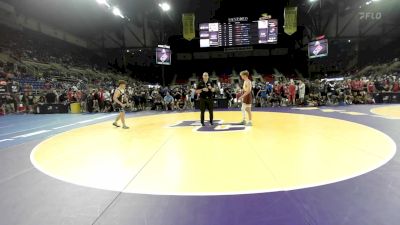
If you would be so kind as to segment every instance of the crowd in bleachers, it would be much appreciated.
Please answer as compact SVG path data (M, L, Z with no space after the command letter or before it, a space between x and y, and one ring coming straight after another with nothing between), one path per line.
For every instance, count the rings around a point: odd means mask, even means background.
M283 81L276 81L272 84L258 85L254 88L254 94L256 97L256 104L262 106L323 106L361 104L372 104L386 102L399 102L399 81L399 73L392 73L387 75L371 76L359 78L341 77L337 79L297 80L292 79ZM388 95L388 93L393 93L396 95Z
M388 103L400 103L400 62L395 62L389 63L393 70L384 72L372 69L368 71L345 76L340 76L329 78L311 80L307 79L279 77L270 82L266 81L253 81L253 86L254 106L259 107L299 106L329 106L340 105L363 104ZM239 105L238 100L242 92L240 84L221 85L223 90L221 97L229 99L229 105L234 107Z
M356 104L371 104L383 102L399 102L400 86L399 73L391 73L391 74L358 78L353 78L306 80L281 79L273 82L253 82L254 107L303 106L345 105ZM85 79L79 82L39 80L29 76L21 80L19 77L7 81L11 91L2 96L0 103L5 113L24 112L34 112L35 106L39 104L49 104L58 103L63 104L80 103L82 112L113 112L112 101L115 79L98 80L96 85L89 86ZM127 89L127 111L150 110L192 110L197 97L195 93L195 85L182 85L170 87L163 87L156 85L150 85L130 80ZM230 107L237 107L241 104L238 100L242 92L240 84L223 84L215 85L216 89L215 98L226 98ZM37 89L33 86L24 82L29 80L40 83L41 89ZM394 95L385 95L389 93Z
M4 32L0 39L0 113L5 114L20 112L27 113L35 112L36 106L42 104L62 104L79 103L83 112L113 112L112 97L116 81L122 79L127 80L127 111L150 110L192 110L197 97L195 93L195 85L183 84L166 87L144 83L111 71L103 72L96 69L96 62L89 59L96 59L96 55L79 47L73 47L58 40L26 31L24 33L7 28L2 28ZM382 102L399 102L399 89L400 63L397 59L392 62L368 67L356 73L330 79L317 79L313 80L276 76L272 81L268 82L261 80L253 81L254 106L258 107L293 106L311 106L361 104L372 104ZM227 99L230 108L240 106L241 83L230 83L230 76L224 75L215 84L216 92L214 97ZM41 64L29 64L36 61Z
M400 73L396 72L381 74L373 70L359 77L345 77L326 79L309 80L305 79L290 79L280 77L272 82L253 82L254 107L301 106L345 105L354 104L371 104L385 102L399 102L400 85ZM94 79L82 76L78 79L74 77L54 78L51 73L38 78L19 71L15 73L4 72L4 66L0 64L1 83L0 87L7 87L8 92L2 94L0 100L1 108L4 113L26 112L34 112L35 107L39 104L48 104L59 103L63 104L80 103L82 112L112 112L112 97L116 81L121 77L106 77ZM128 81L127 96L127 111L150 110L193 110L196 98L195 85L180 85L168 87L164 87L142 83L125 77ZM240 83L233 84L219 82L215 84L216 89L215 98L226 98L230 107L236 107L240 105L239 99L241 92L241 87ZM399 64L398 61L392 64Z

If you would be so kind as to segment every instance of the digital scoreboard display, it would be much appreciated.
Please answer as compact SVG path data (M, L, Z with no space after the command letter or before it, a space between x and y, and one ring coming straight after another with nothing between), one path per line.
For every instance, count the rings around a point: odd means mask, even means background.
M202 23L199 25L200 31L199 33L200 37L200 47L218 47L241 46L245 45L266 44L276 44L278 40L278 21L275 19L271 19L269 20L261 20L253 22L242 22L220 23Z
M321 40L320 40L309 42L308 47L308 54L310 59L322 57L324 57L328 55L328 41L327 39L323 39Z

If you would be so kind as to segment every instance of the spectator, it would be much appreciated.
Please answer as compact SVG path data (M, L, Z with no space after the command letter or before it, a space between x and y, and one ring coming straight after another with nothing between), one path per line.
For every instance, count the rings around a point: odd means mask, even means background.
M393 89L391 90L395 93L398 93L400 90L399 84L399 80L395 80L393 84Z
M299 91L299 94L300 104L304 104L305 92L306 92L305 89L306 89L305 85L301 79L299 82L299 88L298 86Z
M46 102L48 104L54 104L56 101L56 97L57 97L54 93L54 92L50 90L45 96Z
M176 105L176 108L181 111L185 109L186 105L185 107L185 102L182 98L180 99L179 99Z
M104 92L103 88L100 88L98 94L98 102L99 108L101 112L104 112L105 104L105 99Z
M167 92L165 97L164 98L164 102L165 108L168 112L168 110L173 110L174 108L174 98L169 94L171 93Z
M41 105L46 103L46 98L43 96L39 96L38 102L37 103Z
M9 94L6 95L6 100L5 109L7 114L11 113L15 113L16 111L16 105L17 103L14 97Z
M161 95L157 92L157 93L153 95L153 109L158 110L162 110L163 106L163 100Z
M190 108L193 109L194 107L194 103L196 99L195 100L196 95L195 91L197 90L192 86L190 89Z
M294 105L296 104L296 87L293 81L291 81L289 87L288 86L289 98L289 104Z
M107 89L104 93L104 97L103 95L104 101L104 112L110 112L112 107L111 102L112 102L111 97L111 95L109 91Z
M260 99L260 105L261 107L265 107L266 106L267 98L267 93L266 86L262 87L261 86L256 96Z
M82 91L81 92L81 96L80 100L81 106L81 112L83 113L87 111L87 96L86 92Z
M375 93L376 89L375 90L374 82L370 81L370 83L369 81L367 87L367 91L370 95L371 94Z

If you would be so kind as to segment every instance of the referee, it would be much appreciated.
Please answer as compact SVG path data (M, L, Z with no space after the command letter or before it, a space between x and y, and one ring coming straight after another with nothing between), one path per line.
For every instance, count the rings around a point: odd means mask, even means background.
M211 82L209 82L209 75L206 71L203 74L203 80L198 83L197 86L196 93L200 95L199 106L200 106L201 114L201 122L202 126L205 126L204 121L204 114L206 109L208 109L210 117L210 124L213 125L213 97L215 90Z

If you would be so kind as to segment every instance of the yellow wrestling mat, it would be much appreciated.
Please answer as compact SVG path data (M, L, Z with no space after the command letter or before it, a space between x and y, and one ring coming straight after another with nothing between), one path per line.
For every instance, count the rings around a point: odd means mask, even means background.
M400 119L400 106L384 106L386 107L381 107L370 109L371 113L381 116L386 117L390 119Z
M392 139L383 133L370 127L347 121L322 117L298 114L263 112L254 112L253 127L248 128L230 123L241 120L241 112L214 112L220 126L202 128L195 122L199 117L199 113L179 113L130 118L126 123L132 128L128 130L113 127L110 122L93 125L69 131L52 137L36 146L31 155L31 161L39 170L55 178L71 183L95 188L133 193L176 195L216 195L266 192L304 188L327 184L351 178L366 173L383 165L393 157L397 148Z

